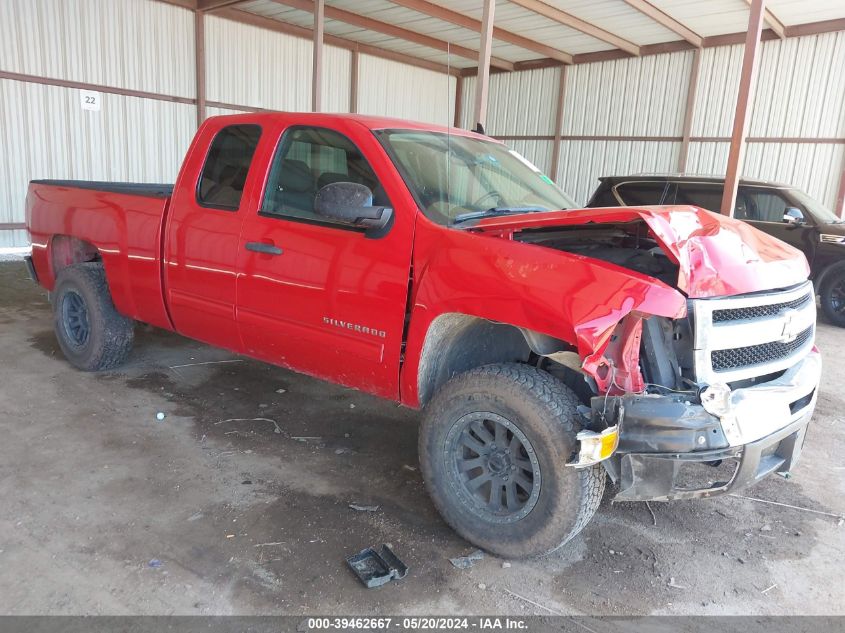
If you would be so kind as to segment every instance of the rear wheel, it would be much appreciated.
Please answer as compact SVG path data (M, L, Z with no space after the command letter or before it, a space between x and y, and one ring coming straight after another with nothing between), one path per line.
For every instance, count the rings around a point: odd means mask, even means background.
M455 377L440 389L427 408L420 431L420 455L422 470L430 495L444 519L467 540L492 553L506 557L527 557L549 553L570 540L586 525L600 503L605 483L603 468L573 469L565 466L574 452L578 401L572 390L548 373L527 365L502 364L481 367Z
M821 307L827 319L833 324L840 327L845 327L845 263L835 265L829 270L825 276L823 281L819 288L820 302Z
M112 368L124 362L131 348L134 336L134 322L118 313L113 305L102 265L98 263L83 263L68 267L60 272L54 290L50 296L54 312L54 328L60 346L67 359L77 368L88 371L94 371Z

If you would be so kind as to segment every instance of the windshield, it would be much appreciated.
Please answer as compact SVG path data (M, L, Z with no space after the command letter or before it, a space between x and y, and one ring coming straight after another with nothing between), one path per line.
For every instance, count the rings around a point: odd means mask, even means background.
M375 133L393 159L421 209L429 219L446 226L481 217L511 213L538 212L573 208L578 206L537 168L517 152L499 143L443 133L406 130L380 130Z
M843 221L835 214L821 203L802 191L797 189L790 189L789 191L793 198L805 208L818 223L839 223Z

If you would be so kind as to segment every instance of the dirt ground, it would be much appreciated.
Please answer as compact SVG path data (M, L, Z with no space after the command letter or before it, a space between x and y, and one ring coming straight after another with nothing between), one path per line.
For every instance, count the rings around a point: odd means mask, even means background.
M474 550L443 523L426 495L415 458L417 413L388 402L249 360L160 331L139 327L131 361L119 371L91 375L73 369L62 357L51 331L51 314L44 293L29 281L20 262L0 265L0 614L540 614L845 614L843 579L845 524L833 515L845 515L845 365L845 331L820 323L818 341L826 362L824 381L802 461L790 481L775 476L740 494L818 511L813 513L731 496L665 504L621 503L605 501L587 530L560 551L546 559L509 564L488 555L468 570L455 569L448 559ZM365 590L345 567L345 557L368 546L389 543L411 569L406 579L375 590ZM377 513L350 510L351 502L381 506Z

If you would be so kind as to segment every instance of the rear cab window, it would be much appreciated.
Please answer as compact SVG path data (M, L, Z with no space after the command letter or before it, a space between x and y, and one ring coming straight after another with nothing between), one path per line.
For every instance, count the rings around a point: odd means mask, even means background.
M197 186L196 195L197 203L206 207L227 210L238 210L249 170L261 133L260 126L251 124L225 126L215 136L210 146Z

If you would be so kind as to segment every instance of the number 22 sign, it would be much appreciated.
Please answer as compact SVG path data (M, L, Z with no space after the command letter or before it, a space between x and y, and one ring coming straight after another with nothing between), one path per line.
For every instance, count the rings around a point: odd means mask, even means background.
M83 110L100 111L101 109L101 92L82 90L80 92L80 102Z

